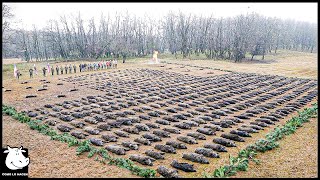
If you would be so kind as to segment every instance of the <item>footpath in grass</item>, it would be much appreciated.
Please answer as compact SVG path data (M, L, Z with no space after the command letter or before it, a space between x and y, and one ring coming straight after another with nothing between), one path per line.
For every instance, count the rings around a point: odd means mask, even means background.
M261 163L255 157L258 152L263 152L269 151L278 147L279 145L278 141L284 137L291 134L295 133L296 130L301 127L303 123L309 122L309 119L317 117L318 112L318 108L317 104L313 104L311 108L305 108L302 112L298 112L298 116L294 117L289 120L281 127L277 127L271 132L267 134L265 139L260 139L254 144L248 146L244 149L239 152L237 157L229 157L230 162L229 164L218 168L211 174L204 174L203 177L211 178L212 177L229 177L235 175L239 171L247 171L249 167L249 161L252 161L258 164Z

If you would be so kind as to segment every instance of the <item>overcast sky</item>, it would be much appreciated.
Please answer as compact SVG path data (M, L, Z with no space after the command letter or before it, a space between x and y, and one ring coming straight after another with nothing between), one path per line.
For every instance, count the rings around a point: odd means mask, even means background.
M116 12L125 12L127 9L130 14L135 14L138 16L143 16L147 14L152 17L157 18L164 16L169 11L181 11L185 13L191 13L199 15L208 15L212 14L216 17L229 17L253 11L266 16L277 17L284 19L292 19L317 23L317 3L5 3L12 7L16 22L20 19L22 23L16 23L19 25L24 24L25 28L30 29L34 23L39 28L43 28L49 19L59 19L60 15L65 15L70 16L71 14L75 15L80 11L84 19L87 20L93 16L97 21L100 17L102 12L107 15L109 11L110 15Z

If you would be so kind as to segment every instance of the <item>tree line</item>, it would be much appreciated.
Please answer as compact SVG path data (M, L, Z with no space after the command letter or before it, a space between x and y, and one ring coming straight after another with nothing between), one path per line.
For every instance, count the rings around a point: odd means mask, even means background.
M266 54L282 49L313 52L317 50L317 25L312 23L268 17L256 13L244 14L233 17L221 18L199 16L192 14L170 12L158 21L147 16L143 17L137 17L128 13L118 14L112 15L101 15L99 23L96 23L94 16L85 23L80 13L73 17L62 16L58 19L49 20L45 28L39 29L34 25L32 30L26 30L22 28L17 29L3 30L3 34L7 34L10 38L3 43L3 58L14 57L22 58L27 61L33 60L42 61L50 59L86 59L111 58L121 58L125 60L130 57L143 57L152 54L155 49L161 53L168 52L177 57L177 54L181 53L183 58L188 58L192 53L198 56L201 54L205 55L208 59L222 59L240 61L249 54L252 60L257 55L262 55L262 60Z

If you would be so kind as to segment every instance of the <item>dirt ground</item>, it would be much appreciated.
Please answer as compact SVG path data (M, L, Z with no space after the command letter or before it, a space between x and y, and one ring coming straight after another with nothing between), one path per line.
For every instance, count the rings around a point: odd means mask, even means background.
M30 129L26 124L23 124L13 118L6 116L2 116L3 118L2 122L3 148L7 145L18 147L21 145L28 149L30 161L29 170L29 177L32 178L72 178L99 177L103 178L116 177L139 177L134 175L129 170L118 168L115 166L104 165L99 162L92 160L95 158L89 159L85 155L77 156L75 147L69 147L66 143L50 140L50 137L39 133Z
M83 156L78 157L75 153L75 148L69 148L66 144L55 141L50 141L49 138L29 129L26 124L22 124L6 116L3 120L3 147L7 144L14 146L22 144L29 149L31 161L29 168L29 173L30 177L138 177L133 175L127 170L121 169L117 167L105 165ZM306 153L309 152L317 152L317 121L315 120L311 123L307 123L294 134L281 141L280 148L258 156L257 158L265 163L262 165L251 165L248 172L240 173L235 177L270 177L295 177L301 175L301 177L317 177L316 163L314 160L318 157L316 153ZM206 69L200 70L201 68L186 66L189 64L218 68L242 72L256 72L268 74L274 74L306 78L316 78L317 70L317 61L312 54L302 62L298 61L298 56L280 57L275 61L270 60L270 64L253 63L248 66L248 63L238 64L216 61L190 61L164 60L170 62L184 64L180 65L169 64L165 65L160 64L156 65L150 64L146 61L129 62L125 64L119 64L119 69L149 68L194 75L199 76L208 76L224 74L227 72ZM48 85L51 91L37 92L39 96L35 99L25 99L24 95L36 93L36 89L24 89L18 92L17 90L25 86L17 83L17 79L3 79L3 89L11 89L11 92L3 92L3 103L15 106L18 111L37 107L45 102L51 102L67 100L71 100L81 95L90 93L90 89L71 93L68 91L75 85L64 83L63 89L53 88L58 81L57 77L48 77L44 78L40 75L32 80L25 76L18 82L29 81L28 85L34 87L41 87L40 79L46 79L50 81ZM205 172L209 173L220 165L228 163L227 154L222 154L220 161L216 164L212 165L204 165L198 168L199 172L196 177L201 177L201 172ZM263 138L266 133L262 132L247 141L246 144L253 143L259 138ZM233 149L228 154L236 155L239 150L246 146L242 145ZM68 97L62 100L56 97L57 94L66 94ZM184 177L194 177L194 174L181 172ZM310 147L305 153L301 153L300 147ZM300 70L285 70L293 67L300 68ZM296 168L296 173L290 173L292 168ZM299 161L294 161L293 157L299 157ZM61 78L69 76L69 75L58 76ZM169 160L178 156L172 155ZM273 166L279 166L277 171ZM297 66L300 62L304 66ZM22 128L24 134L20 133ZM295 141L300 138L302 141ZM267 71L262 71L262 69L267 69ZM22 137L12 139L12 137ZM46 147L42 146L46 143ZM305 161L311 157L312 159ZM286 153L290 150L291 153ZM48 165L50 161L50 168Z

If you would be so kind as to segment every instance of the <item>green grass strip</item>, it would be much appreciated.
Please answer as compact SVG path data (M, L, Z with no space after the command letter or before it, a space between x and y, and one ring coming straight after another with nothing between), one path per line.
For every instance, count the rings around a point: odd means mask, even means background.
M259 160L254 158L258 152L263 152L269 151L278 147L279 145L278 141L282 139L285 136L292 134L300 127L302 127L302 124L308 122L310 118L314 118L318 116L318 108L317 104L313 104L311 108L305 108L302 112L298 112L298 116L293 117L289 120L281 127L278 125L274 130L267 134L265 139L260 139L253 144L249 145L244 149L239 152L237 157L229 156L229 165L222 166L214 170L212 174L203 173L203 177L208 178L217 177L222 178L229 177L235 175L239 171L248 171L249 161L252 161L259 164Z
M50 136L51 140L55 140L68 143L69 147L73 146L77 146L76 154L81 156L84 152L88 152L88 158L94 157L92 156L97 155L95 160L100 162L106 164L106 161L109 161L109 164L115 165L119 167L124 168L130 170L134 174L142 177L149 178L155 177L156 171L152 169L142 168L134 164L131 160L123 158L116 158L112 157L108 154L106 149L102 148L98 149L92 146L89 140L80 141L76 138L72 136L68 133L59 134L52 128L45 124L42 124L40 120L33 120L29 117L22 113L18 113L15 108L7 105L2 105L2 113L10 116L22 123L27 123L32 130L36 130L42 134Z

